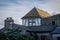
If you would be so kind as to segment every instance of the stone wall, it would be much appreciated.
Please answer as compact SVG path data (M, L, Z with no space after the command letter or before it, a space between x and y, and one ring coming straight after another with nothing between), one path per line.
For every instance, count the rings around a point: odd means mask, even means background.
M60 19L59 15L55 15L47 18L43 18L41 21L42 27L44 25L45 26L49 26L47 25L52 26L59 26L60 24Z

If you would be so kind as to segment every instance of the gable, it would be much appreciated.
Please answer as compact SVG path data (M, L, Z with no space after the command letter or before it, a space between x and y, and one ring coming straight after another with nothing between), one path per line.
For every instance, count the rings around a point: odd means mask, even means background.
M34 7L34 8L23 17L22 16L22 20L24 18L33 18L31 17L36 18L43 18L51 16L50 15L50 14L44 11Z

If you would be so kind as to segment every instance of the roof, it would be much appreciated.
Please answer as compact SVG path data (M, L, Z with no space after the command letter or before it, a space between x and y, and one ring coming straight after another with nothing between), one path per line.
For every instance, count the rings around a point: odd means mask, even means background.
M31 27L27 27L31 30L28 31L35 31L36 32L37 31L42 32L53 31L55 27L56 26L33 26Z
M29 30L29 29L22 25L16 24L14 23L12 27L13 30L17 29L20 30ZM4 32L8 31L8 28L4 27L5 28L0 29L0 32Z
M60 27L56 27L54 31L51 33L60 33Z
M37 18L35 17L43 18L51 16L51 15L47 12L39 9L35 7L23 17L22 16L22 20L24 18L29 18L34 17Z
M22 26L23 25L14 24L13 23L12 29L19 29L20 28L21 30ZM0 29L0 31L2 31L3 32L8 30L10 28L3 27L5 28Z

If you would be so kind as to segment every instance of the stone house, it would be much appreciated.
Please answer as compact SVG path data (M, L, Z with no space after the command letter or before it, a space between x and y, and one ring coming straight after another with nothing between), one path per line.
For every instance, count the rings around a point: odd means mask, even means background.
M21 25L14 23L14 19L13 21L12 17L9 17L5 19L4 22L4 28L0 29L0 32L6 33L16 30L18 30L14 33L12 34L16 34L17 32L17 31L21 34L25 34L26 30L25 32L26 28L22 25Z
M34 8L23 17L22 18L22 25L23 25L27 28L31 30L25 30L30 33L30 35L34 36L35 38L35 40L60 40L60 14L54 15L52 16L47 12L34 7Z
M9 32L8 29L19 29L20 30L21 29L22 30L21 34L27 34L35 37L35 40L60 40L60 14L55 15L51 16L48 12L42 10L34 7L33 9L24 16L22 18L22 25L16 24L15 24L13 19L10 17L9 16L6 20L5 18L4 25L5 27L2 29L0 31L2 31L6 33L7 32Z

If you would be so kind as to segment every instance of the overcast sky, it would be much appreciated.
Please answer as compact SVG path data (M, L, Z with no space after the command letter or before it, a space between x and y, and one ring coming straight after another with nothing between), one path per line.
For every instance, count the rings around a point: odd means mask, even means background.
M41 9L45 11L46 11L51 14L58 13L60 12L60 0L0 0L0 27L1 29L4 25L3 22L4 24L4 19L6 19L8 17L12 17L15 21L15 23L20 24L21 24L21 17L22 17L27 13L34 7Z

